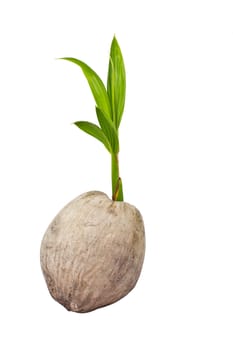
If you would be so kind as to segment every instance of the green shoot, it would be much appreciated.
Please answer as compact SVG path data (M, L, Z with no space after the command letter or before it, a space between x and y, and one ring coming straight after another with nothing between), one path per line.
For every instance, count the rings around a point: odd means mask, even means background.
M87 80L96 104L96 113L99 126L95 124L85 121L78 121L74 123L77 127L102 142L111 155L112 169L112 199L115 201L124 201L123 194L122 181L119 174L119 162L118 158L119 150L119 136L118 132L124 108L126 87L126 79L125 68L122 54L118 42L114 36L111 45L108 70L107 85L106 88L100 77L85 63L75 58L67 57L61 58L79 66L82 70Z

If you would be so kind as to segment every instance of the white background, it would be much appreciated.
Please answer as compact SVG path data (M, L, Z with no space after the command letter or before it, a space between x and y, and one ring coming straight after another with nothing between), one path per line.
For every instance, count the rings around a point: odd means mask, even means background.
M233 2L224 0L162 1L93 0L19 1L2 0L0 6L0 157L1 170L0 193L1 218L0 222L1 330L0 349L58 349L91 349L206 350L233 350L233 121ZM89 120L95 122L94 102L84 77L78 67L68 62L55 60L56 56L73 56L86 61L105 81L110 43L115 33L124 55L127 73L127 101L120 134L121 140L120 166L125 190L125 199L139 208L145 220L147 243L146 258L142 274L136 288L126 297L114 305L86 314L69 313L51 298L44 282L39 263L40 242L49 223L60 209L73 198L85 191L96 189L110 194L110 159L103 146L70 124L77 120Z

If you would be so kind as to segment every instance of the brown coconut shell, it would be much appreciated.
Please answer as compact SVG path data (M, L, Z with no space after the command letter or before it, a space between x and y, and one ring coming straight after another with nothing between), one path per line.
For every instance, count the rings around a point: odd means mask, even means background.
M115 302L123 297L133 289L139 277L143 263L145 251L145 239L143 219L139 211L133 206L127 203L110 200L107 195L101 192L94 191L83 194L72 201L61 210L49 226L43 238L41 246L41 266L49 291L53 298L69 310L77 312L87 312Z

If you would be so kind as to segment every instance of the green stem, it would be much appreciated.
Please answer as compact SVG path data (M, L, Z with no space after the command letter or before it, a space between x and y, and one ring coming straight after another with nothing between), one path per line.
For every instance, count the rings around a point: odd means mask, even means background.
M118 154L112 154L111 158L112 162L112 199L115 201L123 201L123 194L122 183L121 179L119 175L119 165Z

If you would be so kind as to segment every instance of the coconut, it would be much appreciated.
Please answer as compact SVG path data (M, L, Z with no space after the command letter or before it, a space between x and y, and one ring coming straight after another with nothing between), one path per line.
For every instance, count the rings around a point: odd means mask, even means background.
M133 289L138 280L142 268L145 251L145 239L143 219L137 208L125 202L111 200L105 193L94 191L83 194L73 200L60 211L49 226L43 238L41 246L41 266L49 291L53 298L67 309L76 312L87 312L113 303L125 296Z

